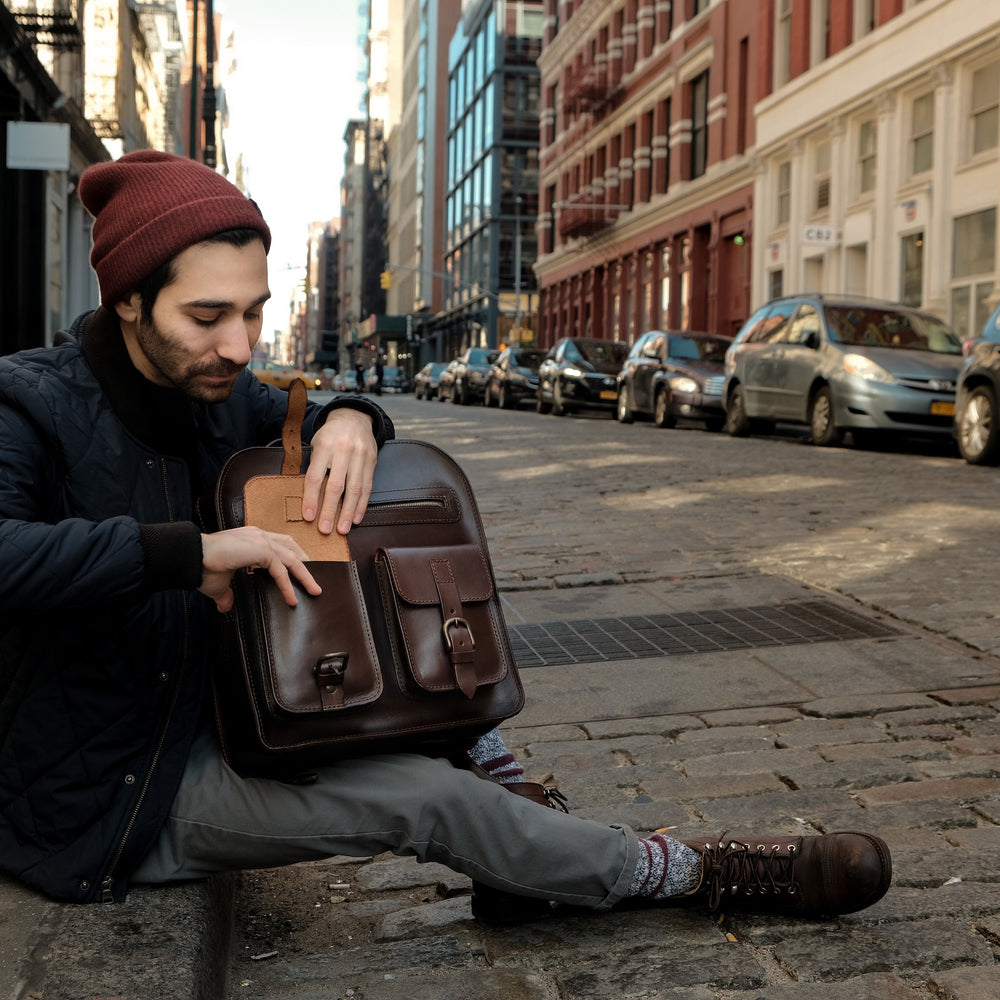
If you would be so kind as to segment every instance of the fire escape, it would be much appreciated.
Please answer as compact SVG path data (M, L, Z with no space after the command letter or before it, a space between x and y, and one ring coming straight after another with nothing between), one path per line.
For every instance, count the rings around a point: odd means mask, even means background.
M59 51L74 51L82 48L83 40L81 19L84 0L57 0L52 6L43 7L33 4L23 7L12 4L11 11L16 22L35 45L47 46Z
M609 74L607 65L595 66L585 55L581 55L567 72L563 88L565 113L580 117L585 116L596 123L612 111L620 99L623 91L618 74ZM568 200L559 204L558 231L563 238L590 237L612 225L618 217L620 206L605 204L601 190L592 184L586 184L578 191L570 195Z

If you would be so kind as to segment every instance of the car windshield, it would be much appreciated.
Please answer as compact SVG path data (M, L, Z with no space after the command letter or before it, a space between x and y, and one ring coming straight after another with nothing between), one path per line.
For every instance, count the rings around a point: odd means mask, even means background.
M537 367L545 355L545 351L535 350L520 350L512 355L512 361L515 366L526 367Z
M484 349L476 349L469 352L468 363L483 365L492 363L496 358L497 352Z
M722 362L730 341L718 338L706 337L678 337L670 336L669 341L668 353L671 358L686 360L697 360Z
M942 321L928 314L881 308L855 307L836 307L827 305L825 309L831 339L845 344L907 349L958 355L962 354L962 345L955 333Z
M627 347L623 343L612 341L589 341L576 343L580 358L593 364L609 363L622 364L627 354ZM570 360L570 352L566 351L566 357Z

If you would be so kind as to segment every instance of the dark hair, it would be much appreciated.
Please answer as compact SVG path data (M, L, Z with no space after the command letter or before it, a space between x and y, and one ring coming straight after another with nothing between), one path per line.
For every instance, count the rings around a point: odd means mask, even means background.
M142 318L147 322L151 321L153 307L160 291L175 279L176 273L174 264L175 258L171 258L148 275L136 283L135 288L140 297ZM255 241L262 241L262 236L259 230L248 227L243 227L225 230L211 235L198 242L207 243L223 243L236 247L246 246Z

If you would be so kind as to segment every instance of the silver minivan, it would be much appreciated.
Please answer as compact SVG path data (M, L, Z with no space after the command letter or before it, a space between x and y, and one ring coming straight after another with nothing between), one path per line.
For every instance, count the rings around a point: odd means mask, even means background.
M822 446L838 444L849 430L856 445L863 445L889 433L915 435L951 435L958 372L962 363L962 342L944 321L929 313L887 302L815 294L779 298L758 309L740 330L726 354L723 402L726 412L726 430L733 436L746 436L756 429L784 422L810 425L813 443Z

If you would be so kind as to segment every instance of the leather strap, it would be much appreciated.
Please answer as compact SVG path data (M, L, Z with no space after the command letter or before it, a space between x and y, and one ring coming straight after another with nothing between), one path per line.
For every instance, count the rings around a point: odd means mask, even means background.
M286 415L282 430L282 438L284 453L282 468L282 475L297 475L301 472L302 454L302 428L308 399L305 383L300 379L296 379L289 387Z
M430 560L430 564L442 611L443 637L459 689L470 699L474 697L478 683L475 667L475 641L468 622L464 616L461 598L450 560L442 558Z

